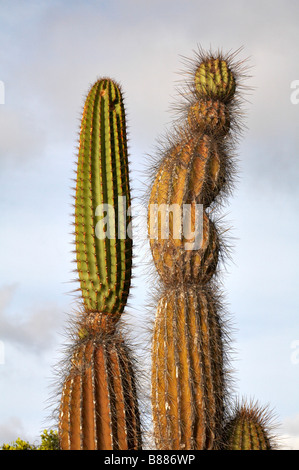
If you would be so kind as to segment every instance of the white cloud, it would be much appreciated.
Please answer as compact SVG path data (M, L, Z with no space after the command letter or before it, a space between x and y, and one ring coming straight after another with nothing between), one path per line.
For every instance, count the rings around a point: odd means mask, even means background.
M299 450L299 414L285 418L282 424L281 428L282 432L281 439L281 448L288 450Z
M38 122L39 120L38 116L33 114L30 110L14 109L7 103L0 108L0 143L1 165L5 164L11 166L27 164L26 163L28 159L32 160L42 156L45 143L45 138L44 129L41 128Z
M1 340L5 346L7 342L12 343L18 348L22 348L28 352L41 353L46 351L56 343L58 330L62 322L62 311L54 304L47 304L39 306L33 305L31 312L18 310L18 313L13 313L7 311L10 303L12 300L17 288L16 286L9 286L0 288L0 330Z
M295 436L286 434L283 434L280 438L281 445L279 447L280 450L299 450L299 435Z
M290 434L293 435L299 435L299 413L294 416L287 417L284 421L283 425L285 432Z
M23 425L20 419L14 416L12 416L5 421L0 424L0 445L4 444L9 444L13 442L19 437L24 440L28 440L25 436L26 431L25 430Z

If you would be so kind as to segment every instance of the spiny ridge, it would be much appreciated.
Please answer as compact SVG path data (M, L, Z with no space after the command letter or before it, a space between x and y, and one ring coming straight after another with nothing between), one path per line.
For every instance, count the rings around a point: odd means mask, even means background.
M209 293L197 287L192 287L167 290L160 300L158 305L152 343L152 403L155 426L155 438L158 449L189 450L211 449L217 439L223 412L224 381L223 372L223 349L222 336L219 318Z
M120 338L106 336L96 341L92 339L79 342L73 354L71 361L72 365L68 376L64 384L60 409L60 422L59 433L62 450L136 450L141 448L140 419L136 397L135 380L130 359L124 341Z

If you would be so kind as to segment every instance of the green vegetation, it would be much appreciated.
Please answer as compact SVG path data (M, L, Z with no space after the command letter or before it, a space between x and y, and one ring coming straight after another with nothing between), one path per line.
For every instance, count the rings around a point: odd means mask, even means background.
M60 450L59 439L57 431L49 430L44 430L40 437L42 442L38 445L32 444L19 438L15 441L9 444L3 444L0 450Z

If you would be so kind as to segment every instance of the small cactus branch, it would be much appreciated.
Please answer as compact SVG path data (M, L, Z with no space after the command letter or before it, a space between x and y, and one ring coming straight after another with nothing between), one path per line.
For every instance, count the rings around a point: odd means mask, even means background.
M223 435L223 449L230 450L272 450L276 448L275 438L273 437L272 426L273 428L271 413L266 409L261 408L257 403L246 404L245 402L240 405L237 405L230 419L226 424Z

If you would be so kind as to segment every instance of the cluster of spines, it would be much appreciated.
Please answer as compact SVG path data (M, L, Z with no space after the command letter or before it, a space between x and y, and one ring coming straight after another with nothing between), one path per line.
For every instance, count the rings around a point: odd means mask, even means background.
M224 427L222 442L223 440L222 449L225 450L252 450L256 451L265 450L274 450L276 447L276 440L272 434L271 423L273 419L270 411L266 408L262 408L256 403L252 403L248 404L246 402L236 405L229 420Z
M86 99L82 116L78 156L75 201L75 252L82 299L82 310L75 322L75 340L70 352L64 378L59 414L59 433L62 450L132 450L141 448L140 420L133 364L118 327L118 322L126 304L130 289L132 260L132 240L127 231L130 221L130 193L125 112L120 86L110 79L104 78L97 81L91 88Z
M225 409L226 385L224 360L226 357L224 335L218 312L213 301L214 295L208 295L218 287L215 282L221 246L220 235L215 224L210 218L209 206L215 206L230 189L235 165L229 151L233 148L232 137L232 114L236 107L234 98L237 86L237 75L231 58L220 55L199 56L192 74L193 82L188 91L186 111L182 121L177 125L173 141L168 137L169 144L164 151L153 181L149 201L148 219L150 243L153 259L164 288L158 305L154 327L152 346L152 404L155 441L158 449L212 449L219 445ZM182 225L184 205L189 205L191 221L189 232L178 235L178 225ZM202 205L202 224L196 225L196 205ZM195 246L196 230L201 230L201 242L199 247ZM174 204L179 208L181 218L174 218L173 211ZM153 219L152 209L155 205L160 209Z

